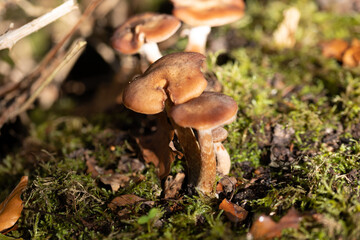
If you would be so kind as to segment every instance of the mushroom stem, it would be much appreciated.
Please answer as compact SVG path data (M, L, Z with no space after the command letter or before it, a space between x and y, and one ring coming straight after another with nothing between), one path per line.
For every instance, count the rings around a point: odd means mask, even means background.
M217 163L217 173L221 174L222 175L228 175L230 171L231 165L231 161L229 153L227 151L221 142L215 142L214 145L215 152Z
M176 135L178 139L180 145L183 151L188 168L188 180L191 185L197 186L201 172L201 168L202 166L200 148L193 131L191 128L186 128L182 127L175 123L171 116L170 117L169 111L173 104L168 98L165 102L165 109L167 113Z
M207 129L205 130L198 130L198 141L200 146L201 158L201 165L198 182L197 186L199 190L208 195L211 195L216 179L216 162L214 150L214 146L212 136L212 129Z
M156 42L147 42L142 46L140 50L140 54L145 56L146 58L150 63L151 64L155 62L157 60L162 57L162 55L160 51Z
M185 51L188 52L196 52L200 53L205 54L205 52L207 37L211 30L211 27L209 26L199 26L197 27L191 28L189 31L188 40L189 38L188 43Z

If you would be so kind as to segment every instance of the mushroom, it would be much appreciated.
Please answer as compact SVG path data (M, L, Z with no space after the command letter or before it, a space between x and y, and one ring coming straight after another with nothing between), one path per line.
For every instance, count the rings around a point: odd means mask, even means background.
M194 52L205 53L205 48L208 34L210 33L211 27L225 25L234 22L241 18L244 14L245 5L243 0L208 0L204 1L196 0L172 0L174 6L173 15L192 27L189 32L189 40L185 51Z
M164 110L166 99L170 98L171 102L174 104L181 104L193 98L197 97L203 92L207 85L207 82L201 70L205 61L205 56L199 53L183 52L166 55L151 65L149 67L142 75L134 78L125 89L123 95L123 102L126 107L134 111L145 114L155 114Z
M218 174L223 175L228 175L230 171L231 165L231 161L230 156L226 149L225 148L222 143L227 137L228 136L228 132L222 127L218 127L212 130L212 135L213 139L216 158L217 164L216 170Z
M165 14L147 13L143 13L132 17L120 26L115 32L111 40L114 48L120 52L126 54L132 54L139 53L147 58L150 63L154 62L162 56L156 43L166 40L176 32L181 25L180 21L176 18L170 15Z
M212 134L212 130L220 126L233 122L235 119L238 108L236 102L230 97L221 93L209 92L203 92L200 96L182 104L173 106L170 111L170 115L176 124L182 127L193 128L197 130L201 154L201 161L200 166L193 166L193 168L199 168L192 170L198 173L198 180L196 184L197 189L207 195L212 195L213 187L215 183L216 173L216 161L214 151L214 146Z
M135 78L125 89L123 95L123 102L126 107L134 111L145 114L155 114L171 108L173 104L180 104L197 97L203 92L207 85L207 82L201 70L205 61L205 56L199 53L182 52L167 55L161 58L154 63L141 75ZM170 118L170 121L178 138L179 143L183 149L186 161L194 165L200 165L200 150L193 132L190 128L183 128L179 126ZM190 178L189 183L196 182L196 174L189 173ZM193 170L189 168L190 173Z

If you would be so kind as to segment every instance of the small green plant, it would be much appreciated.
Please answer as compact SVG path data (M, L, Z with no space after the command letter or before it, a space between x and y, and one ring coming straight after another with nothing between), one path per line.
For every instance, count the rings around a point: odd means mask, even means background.
M139 217L137 223L138 221L138 224L142 225L146 224L147 225L147 229L150 234L151 232L151 228L155 221L159 219L163 214L161 210L162 209L157 208L153 208L147 213L149 214Z

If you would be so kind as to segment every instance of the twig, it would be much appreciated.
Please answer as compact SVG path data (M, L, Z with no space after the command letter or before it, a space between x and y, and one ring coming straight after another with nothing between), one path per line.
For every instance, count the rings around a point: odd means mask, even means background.
M39 74L49 63L54 57L60 49L70 38L76 31L80 26L85 19L94 11L98 4L105 0L93 0L87 7L82 15L78 21L65 37L52 48L51 50L45 57L39 65L35 71L27 77L32 78Z
M0 97L10 91L16 90L20 85L24 85L26 86L28 85L28 81L30 81L38 76L55 56L58 52L60 49L70 38L76 31L80 26L84 20L88 17L103 0L93 0L87 7L81 17L78 21L63 39L54 46L47 54L35 70L14 86L12 82L4 86L0 87ZM0 123L0 129L1 127L2 123L1 125Z
M74 57L86 46L86 41L79 41L68 51L64 57L64 58L55 68L45 79L45 81L38 87L27 101L16 111L12 112L10 118L14 117L27 110L30 106L35 100L46 86L52 81L57 73Z
M30 22L15 30L11 30L0 37L0 50L8 48L11 49L16 42L32 33L37 31L45 26L46 26L59 18L65 15L73 10L78 8L76 4L75 0L69 0L64 3L58 7L38 18Z
M10 100L6 101L0 101L0 128L8 121L12 118L16 117L16 113L20 113L20 108L23 108L24 103L31 97L31 93L30 88L35 85L36 86L41 86L48 76L46 72L50 73L53 72L57 65L59 59L62 59L61 51L60 50L70 38L76 31L82 23L95 9L103 0L93 0L87 7L81 17L78 21L65 37L52 48L47 54L35 70L27 76L21 81L15 85L11 84L7 86L0 87L0 98L2 97L7 98L10 93L14 95ZM58 54L58 57L54 57Z

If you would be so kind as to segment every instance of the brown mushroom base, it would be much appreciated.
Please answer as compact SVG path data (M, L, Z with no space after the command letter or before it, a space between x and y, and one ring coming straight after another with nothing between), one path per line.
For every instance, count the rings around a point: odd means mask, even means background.
M201 158L200 148L194 133L191 128L186 128L182 127L175 123L169 114L168 115L168 119L169 118L184 154L188 169L188 182L196 187L198 184L201 173L200 173L202 165ZM166 112L169 113L169 109L174 105L168 98L165 102L165 108Z
M198 139L200 147L201 157L201 164L197 186L198 190L208 195L212 193L213 189L216 179L216 162L214 150L214 146L212 136L212 132L210 128L206 130L198 130Z

